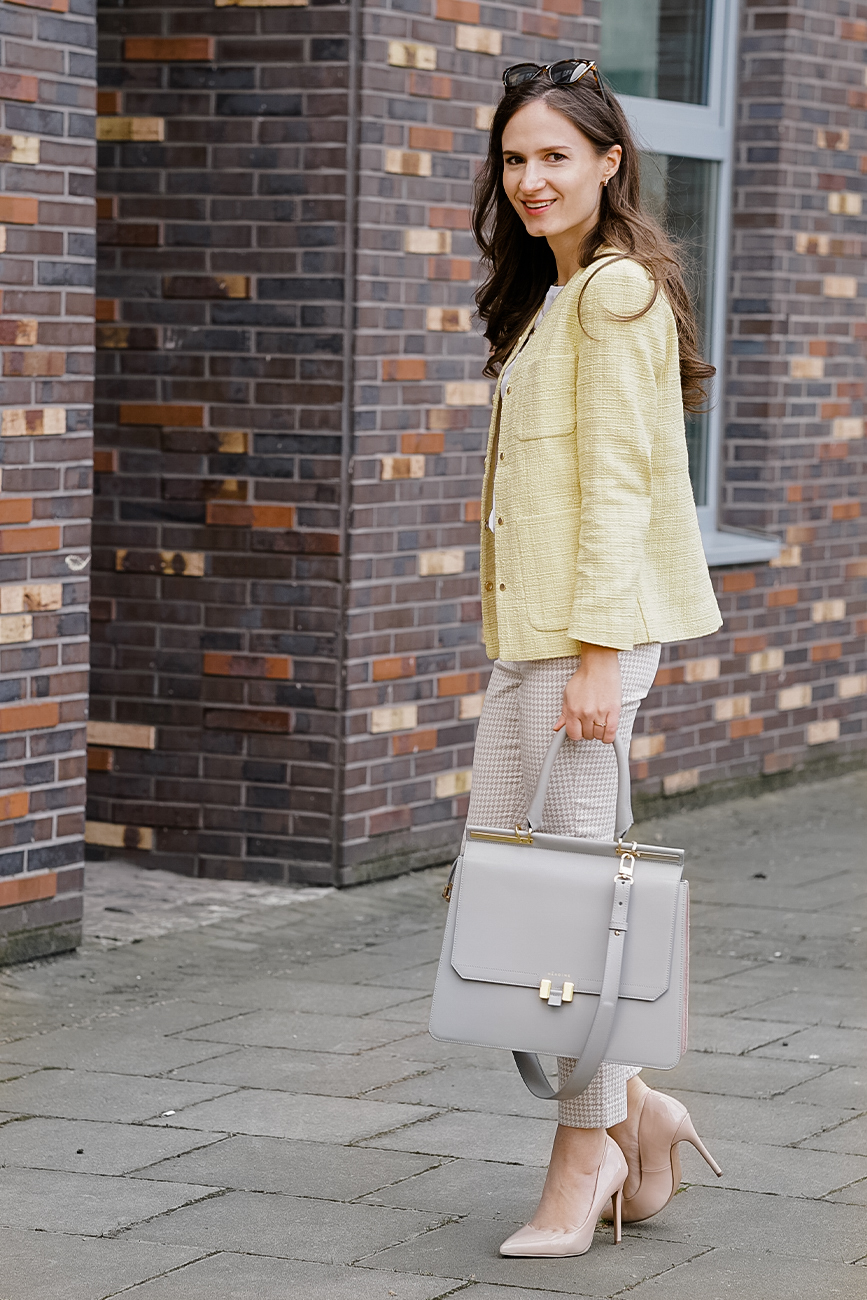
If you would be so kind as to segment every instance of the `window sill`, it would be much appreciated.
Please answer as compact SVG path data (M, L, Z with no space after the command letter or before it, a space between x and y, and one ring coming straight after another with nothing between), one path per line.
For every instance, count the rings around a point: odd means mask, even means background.
M725 531L713 528L702 531L702 538L706 559L709 567L725 567L756 562L768 562L776 558L781 552L782 546L780 539L757 533L734 531Z

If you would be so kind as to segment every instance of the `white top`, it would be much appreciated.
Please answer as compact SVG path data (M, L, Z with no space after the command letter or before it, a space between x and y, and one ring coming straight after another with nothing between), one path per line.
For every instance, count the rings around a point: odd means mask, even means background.
M547 292L543 303L534 325L534 329L550 307L564 286L555 284L551 286ZM508 385L511 373L517 357L504 369L500 387L500 399L504 402L508 395ZM496 503L495 492L495 476L492 485L492 508L487 521L487 526L493 534L495 528Z

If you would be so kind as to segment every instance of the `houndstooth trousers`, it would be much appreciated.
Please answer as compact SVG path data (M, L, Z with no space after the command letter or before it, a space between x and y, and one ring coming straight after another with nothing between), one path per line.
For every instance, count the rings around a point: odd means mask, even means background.
M476 741L468 824L509 827L524 823L545 754L552 738L552 727L560 714L564 687L579 665L579 657L519 662L496 661L487 688ZM573 742L567 739L553 770L545 805L543 827L548 833L605 839L614 838L617 774L613 747L594 740ZM626 1081L640 1069L604 1061L585 1091L575 1099L559 1102L559 1123L583 1128L610 1127L626 1118ZM622 686L622 710L618 731L624 745L628 747L637 709L652 685L659 663L660 645L650 644L619 652ZM560 1086L566 1080L576 1061L558 1057Z

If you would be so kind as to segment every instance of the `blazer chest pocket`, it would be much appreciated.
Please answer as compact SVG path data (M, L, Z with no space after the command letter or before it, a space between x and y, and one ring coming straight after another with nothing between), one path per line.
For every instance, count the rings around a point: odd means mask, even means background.
M534 355L520 358L507 387L513 390L505 395L504 414L511 425L517 438L522 441L533 441L541 439L575 437L577 426L575 368L575 354L540 356ZM544 402L539 401L539 394L544 394ZM545 412L543 419L540 409L543 405Z
M580 523L580 507L558 508L557 513L520 519L517 528L527 619L538 631L563 631L568 627L575 593L579 527Z

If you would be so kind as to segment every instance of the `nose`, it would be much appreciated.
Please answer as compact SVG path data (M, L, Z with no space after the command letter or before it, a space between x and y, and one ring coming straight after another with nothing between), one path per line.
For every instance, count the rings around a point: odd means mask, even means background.
M545 179L540 170L531 162L526 164L521 180L519 189L525 193L533 193L544 187L546 183Z

